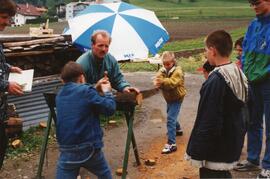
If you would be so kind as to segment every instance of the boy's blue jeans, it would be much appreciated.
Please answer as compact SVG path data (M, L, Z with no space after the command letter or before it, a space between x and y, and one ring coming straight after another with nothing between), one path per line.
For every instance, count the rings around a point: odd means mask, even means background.
M250 117L250 123L247 134L248 134L248 141L247 145L248 156L247 160L253 163L254 164L259 165L260 163L260 155L262 147L263 137L263 113L265 116L265 128L266 144L264 157L262 161L262 168L266 169L270 169L270 78L265 81L261 83L257 84L251 84L250 87L251 87L250 91L251 97L251 104L249 108L251 116Z
M84 145L80 145L71 147L65 147L61 146L60 149L60 156L58 160L56 178L59 179L76 179L79 173L80 167L84 167L85 168L94 174L100 179L112 179L112 177L110 169L107 162L101 149L96 149L92 147L93 146L86 144L82 144Z
M181 129L181 127L178 121L178 116L180 112L181 104L183 102L178 101L174 101L176 102L167 103L167 129L168 143L171 144L175 144L176 142L176 129Z

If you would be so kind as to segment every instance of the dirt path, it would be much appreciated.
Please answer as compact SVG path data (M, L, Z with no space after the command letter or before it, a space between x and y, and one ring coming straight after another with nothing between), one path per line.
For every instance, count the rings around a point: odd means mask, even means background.
M134 130L142 163L146 159L156 159L157 163L155 166L151 167L145 166L144 164L139 167L135 167L135 159L132 150L130 153L128 171L128 178L133 179L166 179L187 179L198 178L198 173L197 169L190 166L188 162L184 161L183 157L186 149L186 145L195 119L199 97L199 90L201 85L204 80L202 75L186 74L186 85L188 93L182 105L180 117L180 121L184 131L184 135L180 137L177 137L177 142L178 150L174 153L167 155L162 155L160 152L166 142L166 104L160 93L143 101L143 105L136 112ZM115 175L114 171L118 168L122 166L127 130L126 124L124 123L118 127L107 130L104 133L104 142L105 144L104 151L113 172L113 178L121 178ZM39 156L37 152L36 154L15 160L6 160L3 170L0 173L0 179L27 179L34 178L36 173ZM141 89L147 89L152 88L151 79L155 73L141 72L139 73L129 73L125 74L126 79L133 85ZM50 145L47 155L49 160L46 160L43 174L46 179L51 179L55 177L55 170L58 153L57 145ZM235 177L242 177L246 178L255 176L255 173L235 173ZM96 178L83 169L81 172L82 179L89 175L93 178Z

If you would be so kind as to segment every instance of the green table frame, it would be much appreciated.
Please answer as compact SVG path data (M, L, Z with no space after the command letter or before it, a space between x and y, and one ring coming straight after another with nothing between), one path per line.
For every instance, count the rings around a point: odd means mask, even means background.
M139 153L137 148L136 141L133 130L133 127L134 115L136 104L132 103L124 102L117 102L117 110L122 111L124 112L126 121L128 128L124 158L123 164L123 168L122 179L126 179L128 165L130 146L131 142L132 144L134 153L136 161L137 166L141 165L141 163L139 157ZM51 127L52 119L55 123L57 119L56 116L55 108L56 106L55 101L56 93L52 92L53 93L44 93L44 96L48 106L50 110L49 112L49 116L47 122L47 126L44 137L41 151L37 174L37 179L41 179L42 177L42 173L45 156L45 155L47 148L48 140Z

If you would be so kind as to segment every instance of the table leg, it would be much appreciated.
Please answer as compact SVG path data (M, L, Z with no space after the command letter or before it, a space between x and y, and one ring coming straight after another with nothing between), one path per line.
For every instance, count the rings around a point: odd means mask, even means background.
M140 163L138 151L134 134L133 133L133 126L134 112L134 108L132 111L126 112L125 113L126 120L128 127L128 131L126 143L125 154L124 158L123 167L122 179L124 179L126 178L128 162L130 146L131 141L132 143L134 152L136 160L137 165L138 165L142 164Z
M39 164L37 174L37 179L41 179L42 177L42 173L44 161L46 149L47 149L48 139L51 127L52 117L52 115L50 111L47 123L47 126L45 134L43 141L42 148L40 156Z

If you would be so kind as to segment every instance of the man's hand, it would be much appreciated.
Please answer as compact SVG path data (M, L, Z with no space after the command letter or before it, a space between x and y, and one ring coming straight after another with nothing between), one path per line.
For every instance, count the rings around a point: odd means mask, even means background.
M129 92L127 93L134 91L138 94L139 92L140 94L140 90L139 89L134 87L128 87L130 86L126 87L123 89L123 92Z
M21 68L12 66L10 69L10 72L19 73L23 72L22 71L22 69Z
M23 94L22 85L21 87L18 83L14 82L9 82L8 89L8 93L14 95L23 95Z

